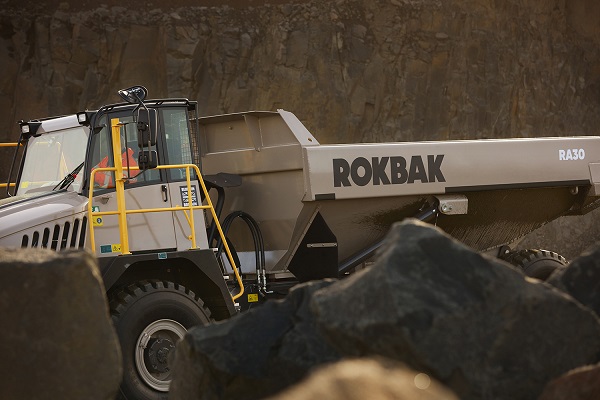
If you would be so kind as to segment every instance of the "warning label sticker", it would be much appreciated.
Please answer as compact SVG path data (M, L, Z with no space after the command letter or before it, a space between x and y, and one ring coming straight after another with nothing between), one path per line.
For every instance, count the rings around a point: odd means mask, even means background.
M102 217L96 216L94 217L93 218L93 226L96 227L103 226L103 221ZM100 207L98 206L92 206L92 212L100 212Z
M100 252L104 254L106 253L121 252L121 244L109 244L105 245L101 245L100 248Z
M189 205L189 199L187 186L180 186L181 202L182 200L183 207L188 207ZM192 185L191 188L191 202L192 206L198 206L198 200L197 195L196 186Z

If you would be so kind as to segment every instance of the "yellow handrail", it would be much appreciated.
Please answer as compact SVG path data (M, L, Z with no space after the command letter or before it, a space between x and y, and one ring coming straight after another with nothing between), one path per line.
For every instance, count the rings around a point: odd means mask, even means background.
M244 294L244 285L222 229L198 166L194 164L162 165L155 169L186 169L186 175L188 202L188 206L127 210L125 205L123 169L120 153L120 123L118 119L112 119L113 151L115 167L97 168L92 169L89 181L90 185L88 196L88 209L90 233L90 241L91 249L95 254L95 242L93 221L95 216L114 215L119 215L119 231L122 254L130 254L128 236L126 216L128 214L151 212L178 211L189 211L189 219L186 214L191 231L192 249L197 249L193 211L199 209L209 209L212 215L224 246L228 259L232 266L238 284L241 292L231 296L234 301ZM117 211L92 211L92 201L94 188L93 184L96 172L103 172L110 171L115 172L115 183L117 202ZM193 206L190 174L190 168L194 168L208 205ZM139 167L130 167L129 170L139 170Z
M92 250L95 254L95 240L94 233L93 218L97 216L112 215L122 215L144 213L172 211L189 211L188 223L190 224L191 234L192 249L198 248L196 244L195 230L193 214L193 210L202 209L209 209L215 222L226 252L228 259L231 264L237 281L240 288L240 292L231 298L235 300L243 295L244 291L243 283L224 234L215 212L214 207L210 198L203 179L198 167L193 164L180 164L178 165L165 165L159 166L155 169L186 169L186 176L188 199L188 206L179 206L159 208L137 209L133 210L119 209L119 199L117 199L117 211L92 211L92 204L91 199L88 203L88 209L90 228L90 242ZM208 204L202 205L194 206L191 200L192 196L190 174L190 168L194 168ZM122 254L130 254L127 230L122 227L120 217L119 224ZM96 172L112 171L116 173L117 167L110 168L96 168L91 171L90 182L94 182L94 177ZM93 185L90 185L89 196L90 200L93 196ZM131 170L137 170L137 167L132 167ZM123 206L125 202L123 192ZM125 181L122 178L117 180Z

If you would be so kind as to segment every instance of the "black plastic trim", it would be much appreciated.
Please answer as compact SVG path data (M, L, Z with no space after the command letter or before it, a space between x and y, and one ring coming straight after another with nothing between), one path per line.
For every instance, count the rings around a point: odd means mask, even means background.
M445 193L456 193L474 191L505 190L508 189L522 189L533 188L554 187L577 186L586 186L592 183L588 180L573 180L569 181L561 181L539 182L534 182L510 184L482 185L466 186L446 187Z
M330 193L326 194L315 194L315 200L335 200L336 198L335 193Z

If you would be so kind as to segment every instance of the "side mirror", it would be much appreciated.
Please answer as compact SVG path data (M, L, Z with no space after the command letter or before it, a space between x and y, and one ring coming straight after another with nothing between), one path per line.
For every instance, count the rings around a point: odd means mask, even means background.
M142 170L152 169L158 167L158 159L156 150L145 150L139 152L138 159L138 167Z
M157 119L156 110L153 109L139 108L137 118L137 132L138 146L140 149L151 146L156 145L157 136L156 131L157 123Z
M118 93L122 99L129 103L134 103L142 104L144 99L147 97L148 93L147 89L142 86L133 86L126 89L122 89L118 91Z

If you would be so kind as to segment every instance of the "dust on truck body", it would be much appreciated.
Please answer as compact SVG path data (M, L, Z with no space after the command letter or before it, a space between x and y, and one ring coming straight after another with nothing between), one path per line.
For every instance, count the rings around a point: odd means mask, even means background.
M409 217L430 221L473 248L505 256L508 244L561 215L586 213L595 207L600 190L600 137L582 137L370 144L321 145L290 111L250 112L198 118L196 103L183 99L145 100L146 90L139 86L120 91L126 103L113 104L74 115L21 122L22 131L11 172L16 184L11 196L0 201L0 246L61 250L84 247L96 253L122 348L124 368L121 396L125 398L167 398L170 379L169 354L189 327L220 320L272 298L281 297L296 282L345 275L372 257L391 224Z

